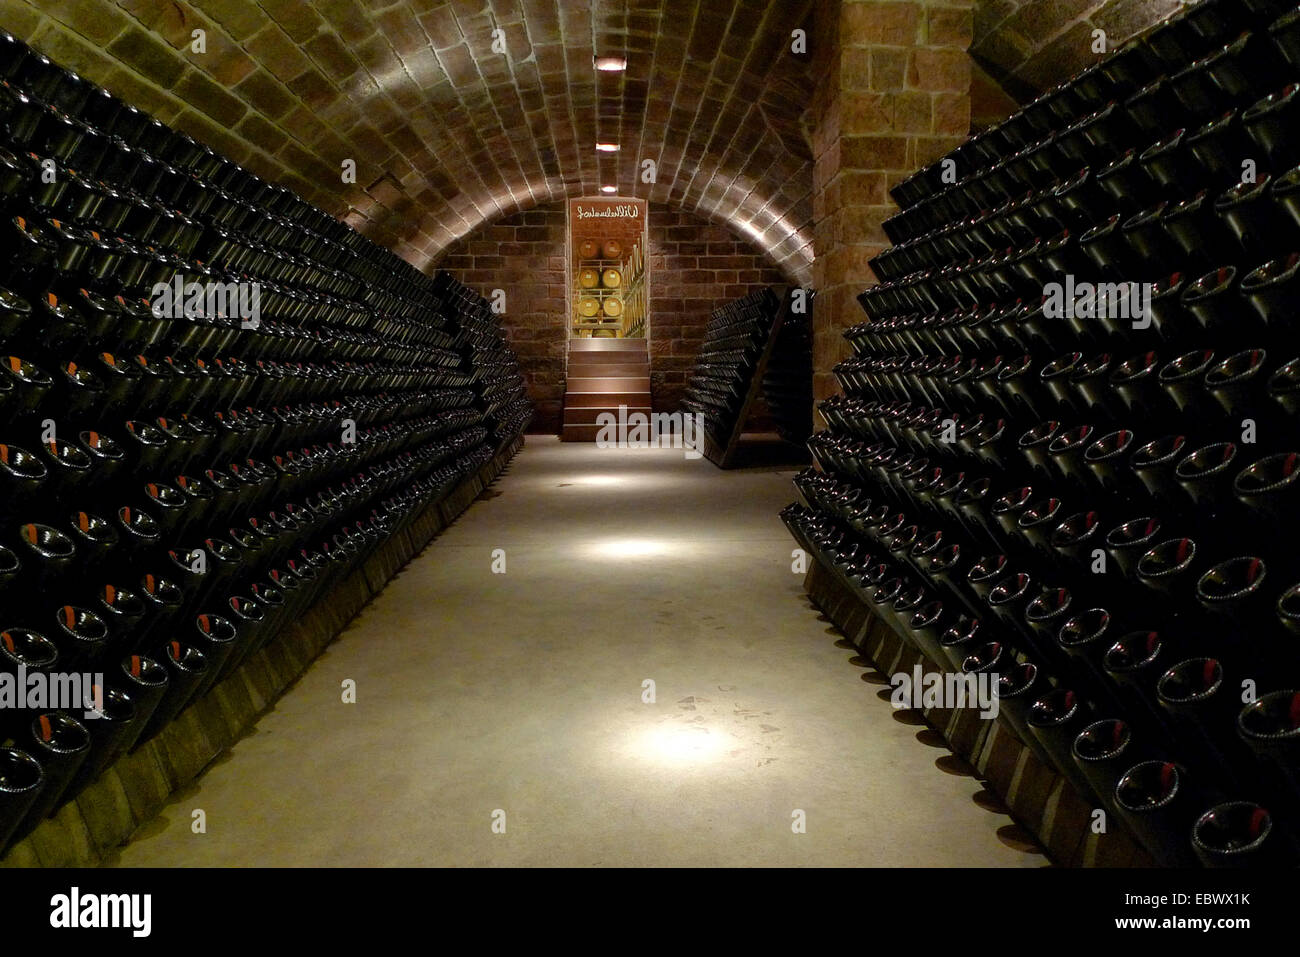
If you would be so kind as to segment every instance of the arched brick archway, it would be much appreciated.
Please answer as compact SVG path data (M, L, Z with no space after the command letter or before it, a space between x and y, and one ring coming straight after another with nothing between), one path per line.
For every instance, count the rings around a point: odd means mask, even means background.
M792 277L811 279L812 158L799 121L811 91L807 56L792 53L791 31L810 28L812 0L398 0L167 0L15 0L5 5L5 27L49 55L276 182L282 182L422 268L429 268L446 248L482 225L568 197L595 194L602 185L733 223ZM626 57L626 73L600 73L592 65L595 54ZM339 171L345 158L357 161L356 184L343 184ZM618 154L597 154L597 140L627 144ZM645 159L658 165L654 184L640 181ZM194 30L204 30L205 50L194 50Z
M559 432L565 383L565 350L571 307L565 273L567 203L562 201L521 212L485 226L449 247L440 263L481 293L491 295L496 288L504 293L504 327L524 371L527 388L535 408L534 430ZM736 231L683 208L652 202L649 207L648 242L651 269L649 337L653 402L657 411L675 411L703 337L704 327L714 309L760 285L777 285L789 282L767 251Z
M835 18L837 5L820 0L301 0L9 0L2 25L57 60L333 213L422 268L430 268L449 246L485 224L614 183L622 193L685 209L740 231L798 282L813 282L813 127L816 13ZM994 80L1023 99L1069 73L1086 52L1080 33L1100 26L1120 41L1168 14L1180 0L976 0L972 54ZM898 9L923 6L916 0L871 0L863 28L895 21ZM599 73L591 62L596 54L626 57L626 73ZM357 161L356 183L343 183L339 171L345 158ZM809 52L793 52L792 30L806 30ZM597 140L627 144L616 154L596 154ZM657 163L656 183L640 180L644 160ZM194 49L195 30L203 31L203 50Z

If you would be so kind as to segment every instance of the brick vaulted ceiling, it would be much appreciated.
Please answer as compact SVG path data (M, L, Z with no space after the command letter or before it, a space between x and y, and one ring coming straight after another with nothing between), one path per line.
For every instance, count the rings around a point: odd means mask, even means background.
M813 253L811 155L800 117L812 97L812 58L791 51L791 30L812 30L812 0L78 0L0 0L0 24L55 59L342 218L421 268L432 268L451 244L487 222L568 197L594 194L603 184L723 223L761 249L792 280L809 283ZM1022 102L1086 64L1091 30L1100 26L1119 42L1177 10L1181 0L975 0L973 56L995 82ZM627 73L598 73L591 62L595 54L627 57ZM643 159L657 162L657 183L644 184L638 175ZM341 182L343 160L357 162L356 184ZM596 141L619 142L617 154L596 154ZM206 31L206 52L191 49L195 29Z
M791 52L791 30L810 27L810 0L214 0L0 0L0 25L30 41L43 52L274 181L282 182L423 269L435 265L444 249L486 222L567 197L596 194L602 185L721 221L756 244L793 280L808 282L812 255L811 158L799 119L812 90L809 58ZM596 72L595 54L627 57L626 73ZM641 162L657 163L657 182L641 183ZM345 159L357 162L356 185L341 182ZM193 30L206 30L206 52L192 50ZM618 142L620 153L597 154L596 141Z
M1104 29L1110 44L1119 44L1159 22L1183 6L1181 0L976 0L971 55L1009 93L1024 103L1095 60L1090 48L1094 29Z

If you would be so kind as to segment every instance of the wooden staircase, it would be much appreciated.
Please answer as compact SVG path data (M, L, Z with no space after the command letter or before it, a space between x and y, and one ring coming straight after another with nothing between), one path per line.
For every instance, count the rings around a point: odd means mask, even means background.
M595 441L600 428L597 424L597 416L607 411L618 418L620 406L626 406L628 416L637 411L649 416L651 411L650 372L646 338L576 338L569 341L566 390L561 437L563 441Z

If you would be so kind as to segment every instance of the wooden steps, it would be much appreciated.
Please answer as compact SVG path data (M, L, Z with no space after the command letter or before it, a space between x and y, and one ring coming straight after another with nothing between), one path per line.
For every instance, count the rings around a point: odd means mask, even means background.
M627 415L639 412L649 416L651 409L650 372L647 345L645 338L628 339L572 339L569 344L564 412L561 438L565 441L595 441L601 427L596 424L599 414L610 413L617 417L621 406L627 409Z
M601 377L632 377L648 374L646 365L642 363L620 362L592 362L570 360L568 371L568 378Z
M577 353L625 352L646 355L646 340L642 337L637 338L578 338L569 340L569 351L571 355Z
M611 409L616 412L620 405L627 405L629 409L645 405L646 391L615 392L611 391L580 392L566 394L565 410L596 409Z
M567 380L566 393L577 393L632 392L648 394L650 382L648 371L644 374L631 376L575 376L571 372Z

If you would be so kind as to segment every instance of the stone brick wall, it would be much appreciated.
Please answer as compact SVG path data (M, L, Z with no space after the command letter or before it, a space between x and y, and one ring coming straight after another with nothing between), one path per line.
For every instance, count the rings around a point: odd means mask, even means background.
M707 224L691 213L652 206L649 218L649 242L651 277L650 349L652 358L652 397L656 411L676 411L703 338L705 326L713 310L725 303L748 294L755 286L788 284L779 271L769 264L760 252L722 226Z
M1110 45L1117 45L1171 15L1183 5L1179 0L982 0L976 7L971 53L988 71L991 77L1023 102L1095 61L1097 55L1091 51L1093 30L1104 29Z
M507 294L504 326L523 368L530 399L537 409L531 428L536 433L559 433L562 418L568 301L565 276L565 204L559 203L521 213L479 230L450 248L439 264L485 296L498 287ZM649 211L650 299L650 343L653 400L656 411L676 410L711 312L725 302L747 294L755 285L784 285L787 281L759 250L721 225L711 224L691 213L652 204ZM765 421L761 408L753 419L761 429Z
M478 292L491 297L493 289L503 289L506 297L503 324L511 345L519 357L527 389L536 411L530 428L533 433L559 433L563 408L567 304L565 266L566 214L564 202L524 212L482 228L450 248L439 264Z
M854 297L874 279L868 262L889 244L880 224L897 210L887 190L914 171L959 145L970 131L971 62L967 51L973 31L972 0L820 0L816 11L818 67L813 104L815 286L820 294L814 316L814 395L819 400L837 391L830 369L850 351L841 333L863 317Z

